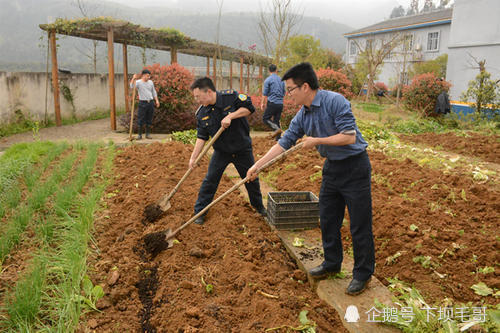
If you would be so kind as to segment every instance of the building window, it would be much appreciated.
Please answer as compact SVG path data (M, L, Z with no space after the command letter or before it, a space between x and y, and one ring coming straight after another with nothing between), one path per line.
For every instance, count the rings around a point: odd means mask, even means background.
M357 49L356 44L352 39L350 42L350 46L349 53L351 56L355 56L357 53Z
M428 32L427 51L437 51L439 46L439 32L430 32L429 34Z
M412 51L413 47L413 35L405 35L403 45L403 49L405 52Z

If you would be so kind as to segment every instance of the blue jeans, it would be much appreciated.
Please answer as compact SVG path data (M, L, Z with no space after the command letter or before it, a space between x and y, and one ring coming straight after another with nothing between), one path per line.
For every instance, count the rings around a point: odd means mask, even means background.
M196 201L194 209L195 215L211 203L217 190L219 183L224 171L229 163L233 163L242 179L245 178L248 170L254 163L254 159L252 149L250 149L233 154L215 150L210 161L207 173L200 188L197 201ZM258 179L244 184L247 190L249 195L251 205L258 210L263 208L262 196Z
M345 207L347 206L350 218L350 230L352 239L354 258L353 278L364 282L373 274L375 265L375 255L372 228L371 172L371 165L366 152L338 161L326 160L324 164L322 182L319 199L320 221L324 254L324 266L328 271L340 270L343 259L343 253L342 240L340 231L344 217Z

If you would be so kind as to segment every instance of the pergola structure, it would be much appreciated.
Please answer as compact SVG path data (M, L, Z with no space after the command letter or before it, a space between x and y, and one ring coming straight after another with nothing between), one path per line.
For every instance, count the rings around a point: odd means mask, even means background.
M52 83L53 87L55 116L57 126L61 126L61 122L56 45L56 34L60 34L94 40L106 41L108 48L108 68L111 121L111 129L116 131L116 104L114 70L114 43L121 43L123 47L124 90L126 110L129 113L129 104L128 100L129 90L128 75L127 46L131 45L146 48L169 51L171 55L171 63L177 63L177 54L179 53L207 58L207 76L210 76L210 58L213 58L213 67L212 78L216 83L216 67L217 59L225 60L230 62L229 82L232 90L233 67L232 62L240 62L240 79L239 90L243 91L244 82L243 73L244 64L247 64L247 91L249 91L250 74L250 65L259 65L259 80L262 81L263 67L270 63L270 59L260 55L225 46L199 41L189 37L174 29L168 28L162 28L158 29L145 27L125 21L106 17L97 18L83 18L71 20L57 19L53 24L39 24L40 28L48 32L52 57Z

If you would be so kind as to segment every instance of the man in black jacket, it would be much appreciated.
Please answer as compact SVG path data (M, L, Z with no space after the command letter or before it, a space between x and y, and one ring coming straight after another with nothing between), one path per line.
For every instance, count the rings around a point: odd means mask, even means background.
M218 131L221 126L226 129L213 144L214 152L210 161L207 173L200 188L197 200L194 209L195 214L204 209L213 199L224 171L229 163L234 164L241 178L246 177L247 171L254 163L251 139L249 135L249 125L246 117L255 111L250 98L233 90L217 91L211 79L206 76L197 80L190 86L196 101L202 105L196 113L197 121L197 140L189 162L189 167L195 167L194 163L201 151L206 141ZM258 179L245 184L250 200L251 205L263 216L267 214L262 202L262 196ZM194 223L201 224L205 223L205 214L197 219Z

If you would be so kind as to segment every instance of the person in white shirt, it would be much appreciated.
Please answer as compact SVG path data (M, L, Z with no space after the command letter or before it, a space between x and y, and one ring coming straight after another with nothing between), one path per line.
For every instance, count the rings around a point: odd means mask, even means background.
M142 126L145 125L145 133L147 139L151 139L150 132L154 110L153 99L158 109L159 105L159 102L153 81L151 79L151 72L145 68L141 74L135 74L130 82L130 87L132 88L136 87L139 96L138 113L138 135L137 140L142 140Z

